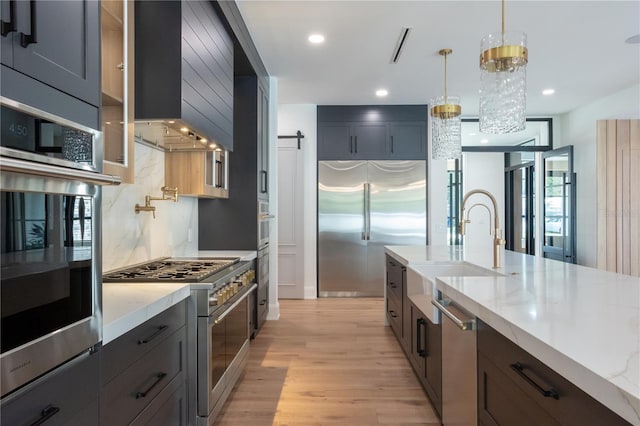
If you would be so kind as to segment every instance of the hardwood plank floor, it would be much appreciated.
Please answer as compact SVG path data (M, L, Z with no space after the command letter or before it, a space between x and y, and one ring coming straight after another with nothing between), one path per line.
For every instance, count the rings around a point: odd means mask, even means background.
M247 366L214 425L220 426L247 425L257 426L268 425L288 426L327 425L420 425L435 426L441 423L413 372L390 328L383 325L383 300L375 298L346 299L280 300L280 320L267 322L252 343Z

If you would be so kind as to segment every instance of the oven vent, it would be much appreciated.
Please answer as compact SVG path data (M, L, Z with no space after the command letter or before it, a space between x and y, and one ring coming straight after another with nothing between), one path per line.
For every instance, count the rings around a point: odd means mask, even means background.
M408 38L409 32L410 34L411 28L409 27L403 27L393 52L390 63L394 64L398 63L400 56Z

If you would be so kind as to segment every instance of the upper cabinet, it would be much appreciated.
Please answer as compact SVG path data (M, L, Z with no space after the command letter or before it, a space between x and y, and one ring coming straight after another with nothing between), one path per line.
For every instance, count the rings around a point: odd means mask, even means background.
M219 149L214 151L195 151L181 152L177 151L165 153L165 185L178 188L181 196L193 196L201 198L228 198L228 177L229 173L228 166L228 152Z
M150 127L159 127L164 146L171 149L203 148L214 143L233 150L233 42L210 1L135 1L136 52L135 119L140 122L148 121Z
M95 128L99 128L98 120L100 101L100 3L92 0L44 1L0 1L2 25L2 95L58 116Z
M426 159L426 127L427 111L425 105L413 105L409 106L318 106L318 160L381 160L390 159L413 160Z
M319 123L318 128L318 160L373 160L386 158L387 154L387 127L385 123Z
M257 88L257 143L258 171L258 199L269 201L269 182L268 178L269 164L269 109L269 96L267 91L260 81L258 81Z
M389 157L395 159L426 159L426 121L420 121L418 122L396 122L388 123Z
M134 107L134 42L134 2L123 0L101 0L101 4L102 106L102 126L104 146L104 171L121 177L124 183L134 183L134 119L133 115Z

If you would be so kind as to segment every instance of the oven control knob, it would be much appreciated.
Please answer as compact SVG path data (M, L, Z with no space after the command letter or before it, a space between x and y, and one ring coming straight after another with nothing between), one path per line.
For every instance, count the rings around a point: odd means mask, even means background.
M209 306L216 306L218 303L218 299L219 297L218 293L216 293L210 297L209 298Z

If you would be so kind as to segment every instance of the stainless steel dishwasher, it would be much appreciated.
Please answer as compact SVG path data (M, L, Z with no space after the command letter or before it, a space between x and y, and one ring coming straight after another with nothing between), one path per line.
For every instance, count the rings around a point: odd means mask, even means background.
M442 414L443 425L461 425L468 426L477 424L477 355L476 320L474 316L469 313L439 292L440 298L432 300L432 304L440 311L442 331Z

